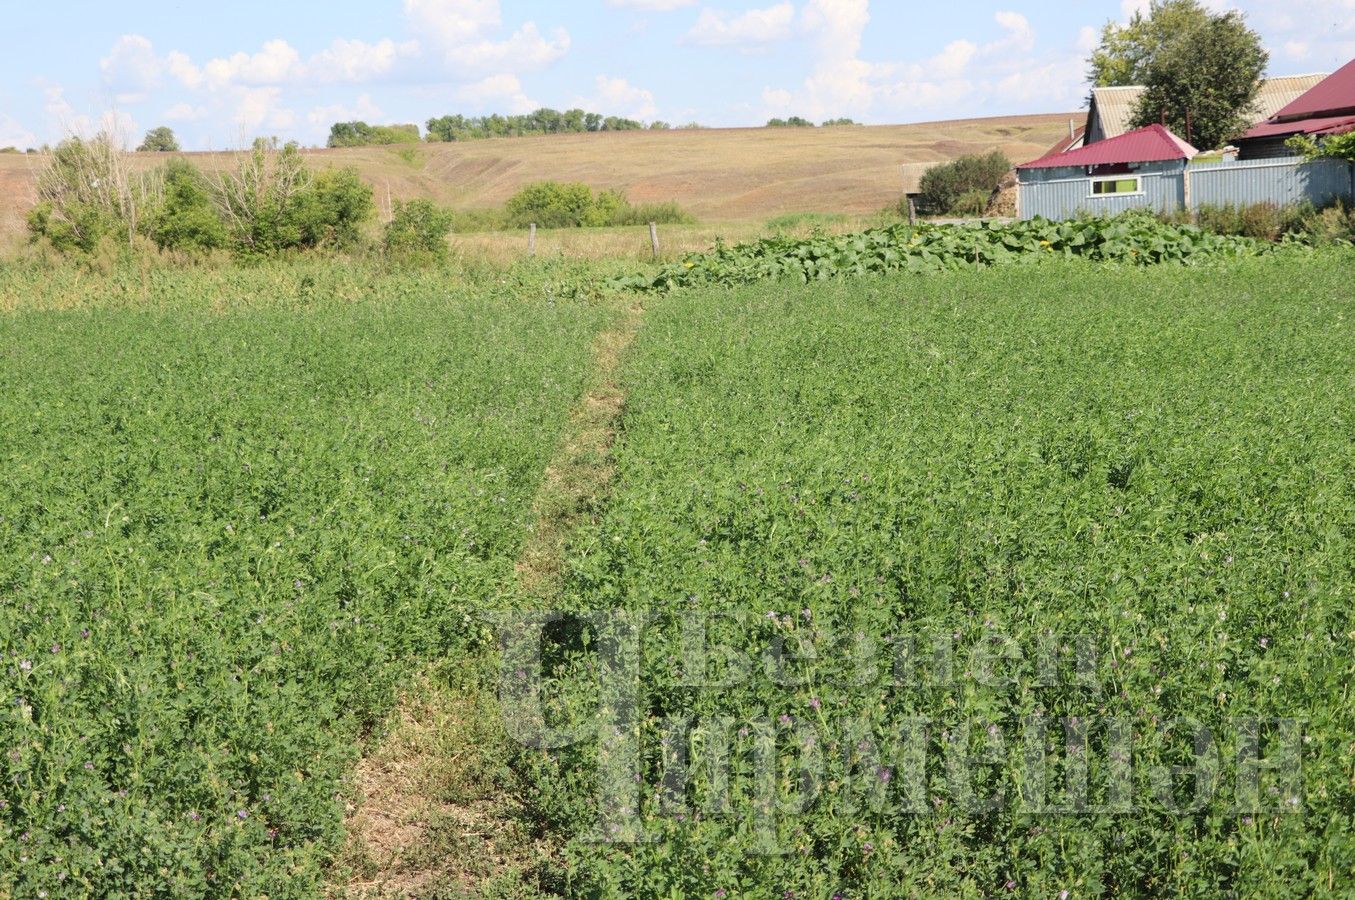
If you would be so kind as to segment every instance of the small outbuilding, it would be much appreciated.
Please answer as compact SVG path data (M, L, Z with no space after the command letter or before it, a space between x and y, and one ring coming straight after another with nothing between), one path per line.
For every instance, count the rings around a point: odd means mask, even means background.
M1042 217L1053 220L1076 218L1079 214L1112 215L1138 208L1172 212L1190 204L1185 194L1185 169L1198 151L1162 125L1154 125L1066 152L1052 154L1018 167L1020 219Z

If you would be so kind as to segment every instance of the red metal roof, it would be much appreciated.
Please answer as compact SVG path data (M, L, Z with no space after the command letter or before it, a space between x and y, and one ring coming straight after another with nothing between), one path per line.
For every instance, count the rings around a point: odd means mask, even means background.
M1096 143L1069 152L1052 154L1018 167L1022 169L1100 166L1142 162L1170 161L1193 158L1199 152L1162 125L1156 124Z
M1355 60L1352 60L1309 91L1279 111L1271 121L1275 122L1311 118L1330 117L1334 115L1355 113Z
M1250 139L1285 136L1298 134L1315 135L1338 134L1355 129L1355 116L1341 116L1303 119L1289 122L1268 122L1257 126L1246 133L1242 139Z

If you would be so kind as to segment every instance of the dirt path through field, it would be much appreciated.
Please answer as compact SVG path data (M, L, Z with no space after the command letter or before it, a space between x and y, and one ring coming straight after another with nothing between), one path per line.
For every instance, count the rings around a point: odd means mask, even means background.
M380 897L479 896L492 884L533 883L549 867L559 849L531 833L508 786L507 743L494 694L496 672L494 659L437 664L404 692L384 739L360 763L346 825L350 839L338 866L351 874L331 892L336 896ZM585 395L572 411L564 436L534 501L534 526L516 568L517 588L524 601L544 607L559 589L569 534L599 511L615 475L612 451L626 399L618 378L621 359L639 330L644 308L629 300L615 323L595 340L593 372Z

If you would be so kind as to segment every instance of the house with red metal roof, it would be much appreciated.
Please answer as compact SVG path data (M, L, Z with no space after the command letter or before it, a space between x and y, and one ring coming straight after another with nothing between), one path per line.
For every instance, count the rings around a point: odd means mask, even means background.
M1137 207L1167 212L1188 205L1184 187L1186 166L1199 152L1164 126L1156 124L1062 153L1054 153L1017 167L1019 183L1019 216L1026 219L1041 217L1056 220L1071 218L1083 212L1094 215L1114 215Z
M1284 158L1295 155L1285 144L1287 140L1297 135L1319 138L1355 130L1355 60L1352 60L1264 122L1252 128L1237 142L1240 160Z

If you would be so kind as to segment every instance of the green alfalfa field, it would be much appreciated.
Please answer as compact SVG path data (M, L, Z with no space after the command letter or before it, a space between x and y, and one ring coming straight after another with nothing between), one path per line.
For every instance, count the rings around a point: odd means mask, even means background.
M542 262L502 269L401 269L313 260L224 267L87 269L14 262L0 271L0 896L314 896L330 894L805 898L911 896L1313 896L1355 891L1355 622L1355 264L1348 250L1269 252L1234 244L1143 266L1134 240L1179 249L1179 236L1118 234L1114 259L1063 259L1075 236L1031 237L1035 265L973 259L975 235L963 234L960 266L845 265L836 279L764 262L787 248L732 251L728 278L706 257L644 275ZM473 797L426 778L437 808L492 804L497 829L426 826L397 859L352 846L369 780L405 770L364 765L436 703L400 703L426 689L473 701L475 740L431 739L479 760ZM579 742L543 750L510 740L495 700L503 610L561 612L545 635L548 719ZM623 741L598 740L600 657L638 619L634 715ZM794 259L875 252L846 241ZM521 835L506 859L491 829ZM451 761L401 758L432 772ZM607 779L633 773L634 792Z

